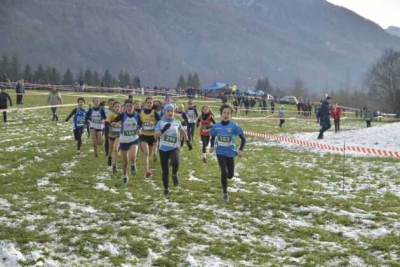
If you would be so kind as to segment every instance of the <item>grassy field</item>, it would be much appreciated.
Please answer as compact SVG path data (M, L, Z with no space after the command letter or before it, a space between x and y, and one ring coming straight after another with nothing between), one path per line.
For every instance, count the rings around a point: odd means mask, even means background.
M214 155L208 155L209 161L206 165L201 162L201 145L197 137L193 151L182 148L179 174L181 185L173 189L169 201L162 195L161 169L158 163L151 163L154 178L145 180L140 151L138 157L138 174L131 178L127 188L121 188L121 173L113 175L102 150L98 158L94 157L89 140L84 137L83 156L76 159L71 124L63 121L73 108L59 108L60 122L52 122L50 109L11 112L7 124L0 123L1 139L0 148L0 251L12 251L21 266L245 266L400 266L400 182L398 178L399 160L387 158L361 157L349 157L346 162L344 191L341 155L321 154L298 150L288 150L278 146L262 146L267 141L248 137L243 159L236 159L236 175L229 183L230 203L220 202L221 192L218 165ZM289 133L318 131L318 126L314 117L306 120L292 112L294 107L286 104L287 122L281 130L275 117L262 118L258 112L237 116L234 120L246 130L264 133ZM24 107L45 105L46 95L36 92L24 96ZM342 123L342 130L364 127L365 122L350 115ZM70 95L63 93L64 103L75 103L78 93ZM209 104L217 114L218 103L196 101L197 105ZM9 264L12 259L0 258L0 264ZM120 100L126 98L121 95L112 95ZM92 96L86 95L87 103Z

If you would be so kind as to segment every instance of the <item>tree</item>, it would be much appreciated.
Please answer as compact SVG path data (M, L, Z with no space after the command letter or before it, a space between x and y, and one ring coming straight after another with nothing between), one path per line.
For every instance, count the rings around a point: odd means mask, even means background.
M186 84L185 79L182 73L179 77L178 84L177 82L176 88L179 89L185 89L187 85Z
M186 83L187 87L193 87L193 77L191 73L189 73L187 79Z
M52 74L52 70L51 66L47 66L45 72L45 80L44 78L45 83L51 83L50 80L52 77L51 78Z
M196 72L193 76L192 80L193 86L195 89L200 89L201 84L200 81L199 77L197 73Z
M130 74L126 71L125 71L124 75L123 75L125 83L125 86L130 85L131 85L132 81Z
M69 68L68 68L63 76L63 80L62 83L66 85L74 85L74 81L73 74Z
M19 62L17 53L13 53L11 60L10 68L9 73L9 77L10 81L15 81L20 79L21 77L21 69L20 64Z
M266 77L266 78L262 80L260 78L257 82L255 88L264 92L264 93L271 94L273 93L273 89L271 85L270 84L268 77Z
M46 73L41 64L40 63L37 69L34 73L34 78L38 83L42 83L41 82L46 80Z
M373 64L367 74L365 82L370 91L372 95L382 99L392 108L394 112L400 109L400 52L390 49L384 51L383 55Z
M0 72L1 74L6 73L8 76L10 69L10 63L9 58L7 54L3 53L0 64Z
M121 70L118 76L118 86L121 87L125 87L126 85L124 74L122 70Z
M23 78L26 82L32 82L34 77L33 75L31 66L28 64L26 64L24 68L22 76Z
M135 76L133 80L133 87L136 88L141 88L141 81L139 77L137 76Z
M304 99L308 97L308 90L304 85L304 81L300 79L296 79L295 82L294 88L292 92L291 93L298 98L300 98Z
M99 74L97 71L94 71L93 76L93 85L96 86L100 85L100 81L101 83L100 79Z
M87 83L89 85L93 85L93 76L92 72L89 68L88 66L84 73L84 78L83 78L86 84Z
M108 69L107 69L104 74L103 77L102 82L103 80L104 85L107 86L112 85L114 77L113 79L113 77Z
M51 84L60 84L62 79L61 74L55 67L51 67L50 73L48 77L48 82Z
M85 83L86 81L84 79L84 74L82 68L81 68L77 76L77 80L78 84L82 79Z

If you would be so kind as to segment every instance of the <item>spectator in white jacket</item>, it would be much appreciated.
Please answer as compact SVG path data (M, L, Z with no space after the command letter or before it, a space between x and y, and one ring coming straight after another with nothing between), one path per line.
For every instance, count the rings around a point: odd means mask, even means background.
M62 99L60 93L58 92L56 87L52 87L47 99L47 104L49 104L52 106L51 109L53 116L52 121L58 121L57 110L57 105L61 105L62 103Z

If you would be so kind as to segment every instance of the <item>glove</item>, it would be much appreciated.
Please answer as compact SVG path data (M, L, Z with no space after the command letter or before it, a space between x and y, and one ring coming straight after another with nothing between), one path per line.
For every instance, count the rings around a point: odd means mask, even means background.
M66 122L68 122L66 118L65 121Z
M192 150L193 146L192 148L192 145L189 140L187 142L186 140L187 147L188 145L189 150Z
M161 132L162 134L166 131L172 126L170 125L172 124L169 123L165 124L163 128L162 127Z

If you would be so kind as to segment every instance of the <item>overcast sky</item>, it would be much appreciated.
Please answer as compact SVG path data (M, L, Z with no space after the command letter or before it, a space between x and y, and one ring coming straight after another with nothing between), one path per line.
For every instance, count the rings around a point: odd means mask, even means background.
M400 27L400 0L327 0L328 2L345 7L353 11L366 18L375 22L385 29L390 26L395 26Z

